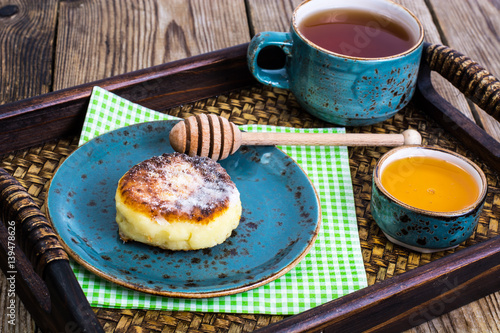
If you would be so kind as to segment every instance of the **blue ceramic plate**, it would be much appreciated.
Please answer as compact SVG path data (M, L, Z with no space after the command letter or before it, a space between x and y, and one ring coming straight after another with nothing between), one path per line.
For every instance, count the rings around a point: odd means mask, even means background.
M238 152L221 162L240 192L243 209L240 225L224 243L210 249L182 252L164 250L135 242L122 243L118 235L114 197L117 184L122 175L134 165L153 156L174 152L169 144L168 135L176 121L160 121L135 125L109 132L90 141L78 149L65 160L52 179L47 200L48 215L65 248L76 261L95 274L123 286L140 291L165 296L198 298L228 295L251 289L270 282L292 269L306 254L313 245L319 229L320 211L318 199L314 188L303 171L291 158L275 147L242 147Z

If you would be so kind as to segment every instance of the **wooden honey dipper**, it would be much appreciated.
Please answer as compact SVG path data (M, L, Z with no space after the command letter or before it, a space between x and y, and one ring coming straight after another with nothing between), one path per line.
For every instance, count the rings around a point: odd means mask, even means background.
M170 143L175 151L193 156L209 157L215 160L221 160L236 152L242 145L273 145L348 146L383 146L392 147L404 145L420 145L422 140L420 134L415 130L409 129L399 134L368 134L348 133L344 134L326 133L253 133L241 132L235 124L230 122L225 118L211 114L201 114L189 117L175 125L172 129L169 136Z

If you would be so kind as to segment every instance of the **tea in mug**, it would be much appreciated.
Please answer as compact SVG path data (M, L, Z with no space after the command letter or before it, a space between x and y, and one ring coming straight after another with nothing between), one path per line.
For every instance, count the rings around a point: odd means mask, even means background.
M401 24L389 18L367 10L357 9L333 9L314 13L304 18L299 24L299 29L303 36L315 44L323 48L336 53L353 57L370 58L377 58L390 56L398 54L410 49L415 45L416 41L410 32Z
M429 211L440 212L449 212L461 210L473 204L479 196L479 187L471 174L456 164L451 162L432 157L422 156L414 156L400 159L393 161L385 167L381 177L381 182L384 188L397 199L411 206Z

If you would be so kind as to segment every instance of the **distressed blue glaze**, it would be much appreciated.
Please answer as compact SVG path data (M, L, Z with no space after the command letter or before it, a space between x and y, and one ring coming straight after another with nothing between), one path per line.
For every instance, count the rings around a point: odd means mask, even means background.
M407 105L414 93L422 50L422 44L412 52L404 56L393 58L371 59L365 59L348 58L325 52L311 46L295 33L292 33L294 49L294 56L290 58L286 66L289 77L295 78L290 81L290 89L300 104L311 113L323 120L340 125L353 126L368 125L382 121L392 116Z
M292 42L290 33L282 32L265 32L255 35L252 39L249 45L247 58L249 69L259 82L268 85L284 89L290 89L289 79L286 67L281 69L273 70L267 70L260 68L257 64L257 60L260 50L266 47L273 46L280 47L287 56L291 56Z
M254 288L271 281L284 274L298 263L313 245L319 229L320 211L317 195L312 185L303 171L291 158L275 147L243 147L237 152L221 162L240 191L243 210L240 224L226 242L210 249L191 251L169 251L134 242L123 243L118 235L114 197L118 180L132 166L155 155L175 152L169 145L168 134L176 121L160 121L136 125L106 133L84 145L68 157L55 174L49 188L47 205L49 217L65 248L75 260L91 271L104 278L126 287L145 292L167 296L182 297L207 297L227 295Z
M374 219L382 231L387 235L403 243L414 247L430 249L434 250L445 249L457 246L471 236L477 226L480 214L484 203L484 198L481 204L468 212L457 216L443 217L438 217L409 209L399 204L379 190L373 181L371 207L371 211Z
M361 58L341 55L321 48L307 40L298 32L294 14L289 33L266 31L254 36L248 48L247 60L250 71L258 81L264 84L280 88L289 89L303 108L312 115L331 123L347 126L362 126L380 122L391 117L408 104L414 93L423 46L423 30L420 24L421 34L415 47L399 55L380 58ZM277 70L268 70L260 68L257 64L257 59L261 50L269 46L279 46L286 55L286 66ZM300 10L300 5L296 10Z

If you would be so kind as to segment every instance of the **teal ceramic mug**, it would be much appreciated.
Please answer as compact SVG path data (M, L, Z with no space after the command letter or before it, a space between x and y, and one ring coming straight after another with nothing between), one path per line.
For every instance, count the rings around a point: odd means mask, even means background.
M331 123L347 126L359 126L373 124L390 118L407 104L414 93L423 45L423 27L417 18L405 8L388 0L310 0L302 3L293 12L290 32L263 32L255 35L249 45L247 56L249 69L256 79L264 84L280 88L289 89L304 109L314 116ZM299 28L303 20L321 11L347 10L367 10L381 18L370 21L368 26L359 30L359 35L354 36L351 49L360 50L376 35L374 27L382 26L392 20L404 28L412 42L409 48L399 53L380 57L371 58L334 52L317 45L306 38ZM286 59L283 69L267 69L260 66L259 56L261 51L269 47L278 47L285 53Z

